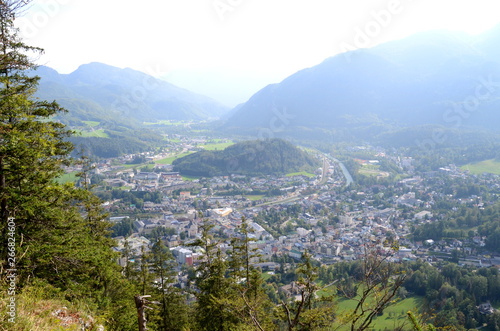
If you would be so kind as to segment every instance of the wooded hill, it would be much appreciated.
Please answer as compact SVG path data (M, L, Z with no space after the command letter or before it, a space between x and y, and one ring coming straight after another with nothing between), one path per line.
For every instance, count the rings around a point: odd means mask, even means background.
M174 170L180 172L184 175L201 176L207 176L207 177L233 174L254 175L281 175L294 172L303 171L312 171L319 166L319 161L307 153L303 151L286 141L279 139L267 139L241 142L231 146L221 151L202 151L188 155L173 162Z

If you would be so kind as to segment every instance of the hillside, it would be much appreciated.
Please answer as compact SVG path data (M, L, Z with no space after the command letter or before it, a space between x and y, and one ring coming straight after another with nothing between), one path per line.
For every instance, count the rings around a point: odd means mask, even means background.
M319 166L319 162L310 155L294 146L290 143L280 139L271 139L267 140L260 140L240 142L221 151L201 151L178 159L173 162L174 170L180 172L184 175L205 176L212 176L236 174L252 175L271 174L284 174L306 170L312 171Z
M422 125L439 125L449 128L477 128L494 130L500 121L500 97L496 82L500 76L500 63L497 56L498 48L494 42L500 38L500 27L477 37L447 32L421 33L405 39L385 44L369 49L356 50L332 57L313 67L299 71L277 84L269 85L256 93L245 103L236 108L224 127L228 130L267 128L272 121L277 121L290 134L296 136L298 131L314 128L333 130L348 130L356 129L369 130L368 138L389 128Z
M71 74L60 74L56 71L47 67L40 67L33 73L41 77L39 89L36 96L45 100L58 100L59 104L68 109L69 113L63 117L71 124L76 124L80 121L109 121L122 124L140 124L146 121L152 122L160 120L205 120L218 118L227 112L227 108L214 100L178 87L138 71L127 68L123 69L100 63L89 63L81 66Z

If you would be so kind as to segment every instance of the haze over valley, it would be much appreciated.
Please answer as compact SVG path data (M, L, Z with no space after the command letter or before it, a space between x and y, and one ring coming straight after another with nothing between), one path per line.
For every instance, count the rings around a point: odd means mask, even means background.
M155 0L143 4L130 0L9 0L0 2L0 127L0 293L0 329L19 331L64 329L109 330L275 331L322 330L500 330L500 23L497 1L405 0L346 2L325 0L215 1Z

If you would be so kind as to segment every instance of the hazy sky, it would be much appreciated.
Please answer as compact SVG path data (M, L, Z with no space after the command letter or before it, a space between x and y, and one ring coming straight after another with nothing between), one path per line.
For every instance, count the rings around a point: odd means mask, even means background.
M259 88L269 83L274 83L299 70L317 64L326 58L348 49L370 47L390 40L399 39L417 32L438 29L460 30L475 35L500 23L500 0L301 0L142 0L34 0L32 6L18 22L25 40L28 44L45 48L45 55L38 61L63 73L69 73L84 63L101 62L119 67L129 67L159 77L166 77L176 84L214 97L230 105L243 101Z

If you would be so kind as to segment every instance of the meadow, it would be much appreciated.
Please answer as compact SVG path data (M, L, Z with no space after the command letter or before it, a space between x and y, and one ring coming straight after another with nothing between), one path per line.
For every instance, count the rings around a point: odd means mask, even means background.
M500 161L492 159L483 161L479 162L471 163L465 165L461 167L461 170L467 170L471 172L469 173L476 174L490 173L493 174L500 175Z

